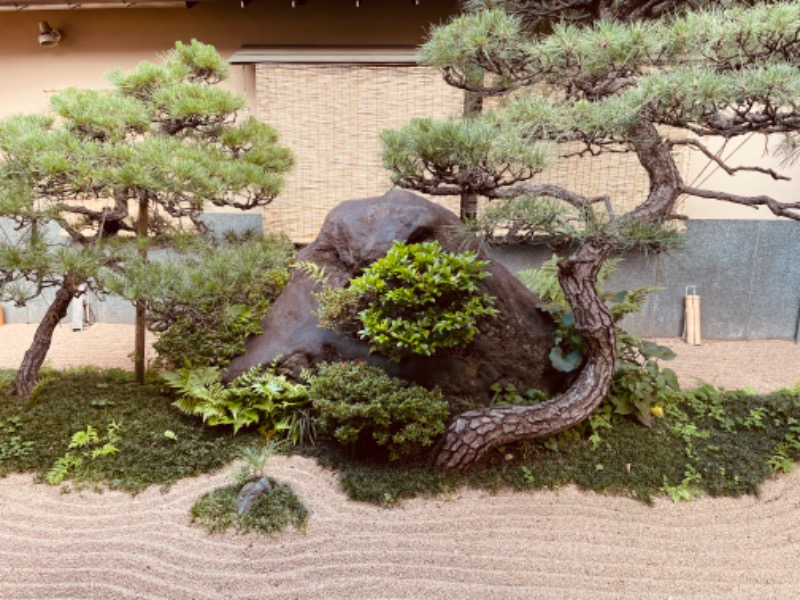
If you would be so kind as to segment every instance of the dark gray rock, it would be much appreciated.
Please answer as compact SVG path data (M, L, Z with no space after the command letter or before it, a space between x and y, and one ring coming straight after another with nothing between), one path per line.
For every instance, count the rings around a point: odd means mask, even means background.
M241 516L245 513L264 495L272 492L272 486L267 476L260 479L246 483L241 489L237 495L236 502L237 515Z
M262 323L264 334L248 339L245 353L232 362L224 378L230 380L256 365L271 364L278 356L280 366L294 373L321 361L360 360L379 366L391 374L430 387L436 384L447 394L473 398L485 402L492 397L491 385L498 382L514 384L519 390L535 387L547 392L554 392L562 386L562 377L550 367L548 355L553 343L554 326L548 316L535 307L536 298L502 265L492 261L488 269L492 274L481 283L482 291L495 297L501 316L483 321L481 332L468 348L443 351L432 357L411 358L399 364L370 353L368 345L355 337L319 328L314 312L318 306L312 294L317 285L303 273L296 271ZM450 211L412 193L396 190L382 197L346 201L329 213L316 240L299 253L298 261L311 261L324 268L332 285L343 285L368 265L386 254L395 240L415 243L437 239L448 252L475 249L473 241L466 243L462 236L452 235L460 222Z

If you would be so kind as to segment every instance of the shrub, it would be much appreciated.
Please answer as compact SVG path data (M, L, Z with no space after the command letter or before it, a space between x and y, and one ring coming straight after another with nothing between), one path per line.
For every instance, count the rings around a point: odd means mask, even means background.
M183 369L173 372L165 372L163 376L168 385L182 396L173 404L185 413L202 417L210 426L231 425L235 433L243 427L258 425L268 438L277 435L288 438L295 444L313 437L308 408L310 403L306 387L302 384L291 381L285 375L277 373L271 368L263 372L260 367L254 367L227 385L222 384L219 369L214 366L194 369Z
M442 348L464 347L474 340L481 318L498 315L492 296L478 293L478 284L490 274L485 269L488 262L477 259L477 254L470 252L456 254L443 251L437 240L418 244L395 243L386 256L369 265L360 276L350 280L349 287L333 291L328 288L318 294L320 322L324 325L347 325L346 321L356 312L361 325L358 335L369 342L372 349L398 362L407 356L416 355L430 356Z
M308 383L308 391L317 412L319 425L342 444L355 450L385 448L391 460L414 455L427 446L444 430L449 411L442 394L438 389L429 390L390 376L378 368L365 365L359 362L320 363L315 372L305 372L304 376Z
M268 236L241 241L233 239L219 244L206 239L192 241L185 249L185 253L162 262L131 263L126 270L125 278L115 282L115 291L127 297L137 297L146 301L148 328L160 334L153 347L162 360L172 367L226 366L235 357L244 352L244 342L248 335L261 334L260 323L289 279L288 264L294 253L294 248L286 237Z

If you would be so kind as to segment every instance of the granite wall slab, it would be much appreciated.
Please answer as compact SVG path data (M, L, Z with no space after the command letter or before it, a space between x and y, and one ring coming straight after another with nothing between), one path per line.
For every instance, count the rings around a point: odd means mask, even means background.
M651 285L660 289L648 296L641 313L627 317L623 325L632 332L645 337L676 337L682 335L684 324L683 300L688 286L693 286L702 299L702 337L710 339L796 339L800 305L800 222L744 220L700 220L688 222L683 248L656 256L627 255L607 286L611 291ZM491 249L493 256L515 272L539 265L551 255L547 249L515 246ZM133 323L133 310L130 304L118 298L106 298L103 302L91 297L90 306L98 322ZM258 229L260 222L257 215L225 215L211 216L216 231ZM46 308L43 302L36 300L23 309L4 304L5 320L10 323L37 322Z

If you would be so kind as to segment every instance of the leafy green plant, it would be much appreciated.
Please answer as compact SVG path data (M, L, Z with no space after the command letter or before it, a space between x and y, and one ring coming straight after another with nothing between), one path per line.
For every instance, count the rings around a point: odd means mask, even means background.
M8 418L0 421L0 465L10 458L20 458L25 456L31 452L35 443L30 440L24 440L20 434L20 430L22 426L22 419L18 416L12 416Z
M72 472L77 472L87 460L92 460L116 454L120 451L117 446L120 440L119 430L121 425L113 421L106 426L105 434L101 436L95 428L89 425L83 430L79 430L72 435L67 452L57 460L45 477L45 481L52 485L58 485Z
M310 403L306 386L292 381L285 375L276 373L273 367L265 370L260 367L254 367L227 385L221 383L221 373L217 367L205 367L193 369L180 369L176 371L162 373L165 382L181 396L174 405L185 413L202 417L203 421L213 426L230 425L236 434L241 428L259 424L262 432L269 437L276 435L290 439L294 444L314 437L308 410Z
M257 480L265 475L265 470L268 460L278 451L278 444L271 441L266 444L260 444L256 446L248 446L242 449L239 456L242 460L242 464L233 472L234 481L241 486L250 481Z
M530 388L522 392L517 389L515 385L508 383L504 384L498 383L494 383L490 388L494 393L491 401L492 405L515 405L534 404L547 400L547 395L543 392L535 388Z
M793 446L788 443L782 443L776 447L772 454L767 459L768 464L773 473L777 473L781 472L786 473L792 473L796 468L795 461L789 456L789 449Z
M670 484L667 477L665 476L663 485L660 490L671 498L675 503L683 501L688 501L704 495L703 488L699 485L702 479L701 475L691 466L687 466L683 478L679 484L675 485Z
M313 401L320 426L342 444L357 450L385 448L391 461L419 454L422 448L431 445L436 437L443 432L448 414L448 406L439 389L429 390L390 376L380 369L358 362L320 363L315 372L305 371L304 377L308 383L308 392Z
M294 265L320 286L313 294L319 307L315 314L318 318L320 327L332 330L337 329L344 333L357 333L358 314L361 297L360 291L350 286L341 287L329 285L329 277L324 268L310 261L300 261Z
M654 288L644 287L629 291L609 292L604 290L604 283L616 269L621 259L606 261L598 276L598 291L607 304L616 325L616 369L612 385L605 402L611 404L616 414L633 416L646 426L651 426L653 416L662 416L664 405L674 399L679 390L677 377L671 369L661 367L658 361L674 359L674 354L669 348L643 340L623 330L618 324L626 315L640 311L644 299ZM532 269L519 273L524 284L541 298L542 302L539 307L551 314L557 326L554 346L550 354L551 363L558 370L569 373L576 371L582 364L586 351L583 340L574 325L574 316L559 284L557 276L557 256L553 255L538 269Z
M478 332L481 319L498 315L492 296L478 293L478 285L490 274L484 269L489 262L478 259L476 253L468 252L457 254L444 251L437 241L412 244L395 242L387 255L368 266L360 276L350 280L349 287L334 291L323 289L318 296L320 324L347 326L354 313L362 325L357 335L369 342L372 349L398 362L409 356L418 355L429 356L442 349L463 347L471 343Z

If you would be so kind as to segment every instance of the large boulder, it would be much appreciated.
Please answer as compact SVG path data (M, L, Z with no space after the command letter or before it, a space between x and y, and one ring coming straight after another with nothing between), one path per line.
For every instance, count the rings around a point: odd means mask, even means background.
M548 316L535 307L536 299L503 265L492 261L487 269L492 273L481 284L481 291L494 296L500 316L482 321L481 332L467 348L442 351L431 357L415 357L398 364L371 353L368 344L353 336L320 328L314 313L318 306L312 293L318 285L298 269L261 324L265 333L247 340L245 353L230 364L224 379L231 380L255 365L267 365L276 360L281 367L294 373L321 361L361 360L379 366L391 374L429 387L437 384L446 394L472 398L484 403L491 399L493 383L512 384L519 390L535 387L551 394L561 387L562 379L551 367L548 354L553 344L554 326ZM387 253L395 240L416 243L435 239L448 251L460 252L465 249L464 236L453 235L460 222L453 213L417 195L395 189L384 196L343 202L329 213L316 240L299 252L298 261L310 261L324 268L331 285L344 285L364 268Z

